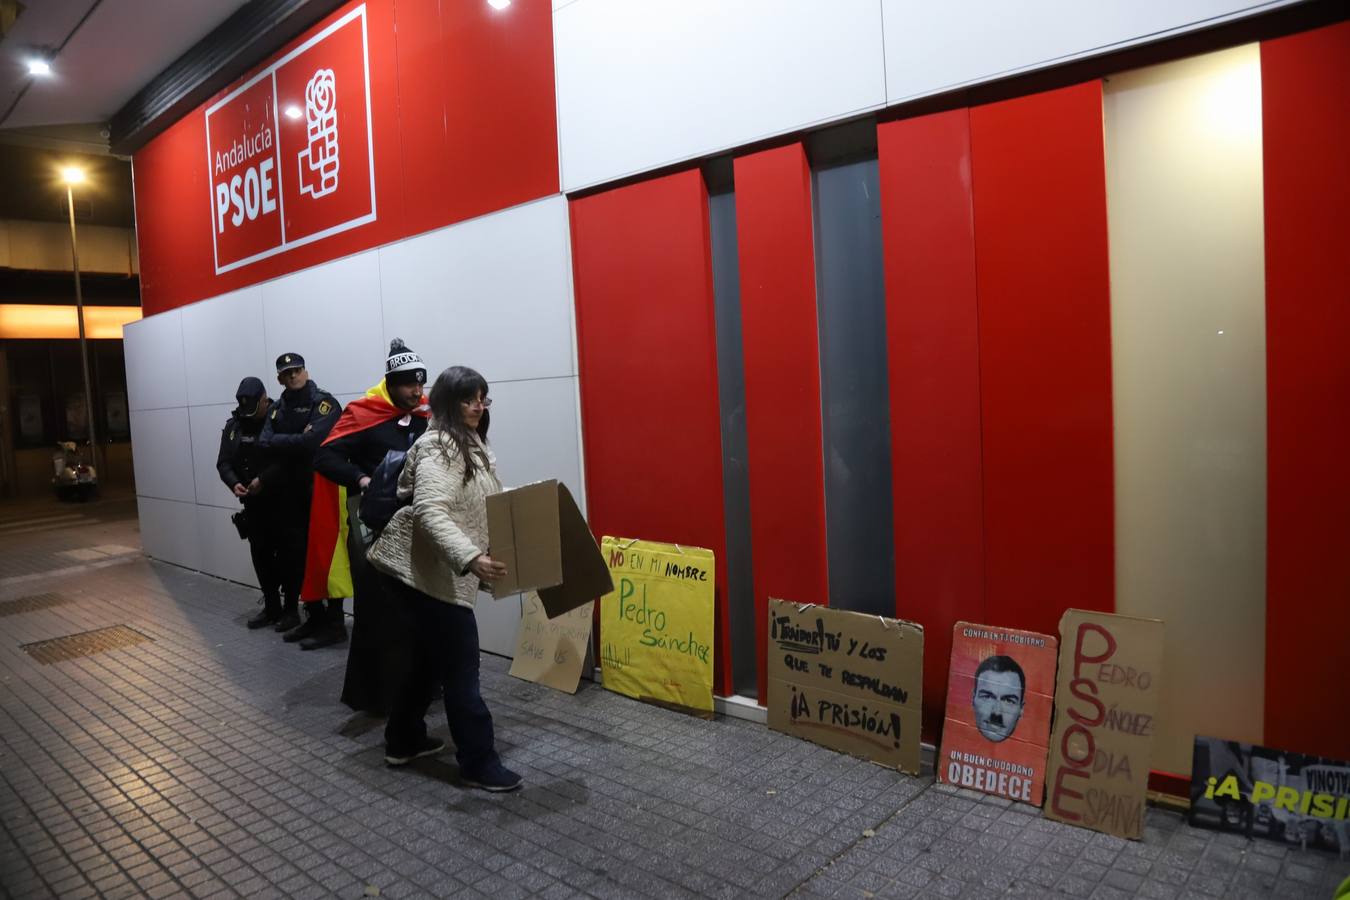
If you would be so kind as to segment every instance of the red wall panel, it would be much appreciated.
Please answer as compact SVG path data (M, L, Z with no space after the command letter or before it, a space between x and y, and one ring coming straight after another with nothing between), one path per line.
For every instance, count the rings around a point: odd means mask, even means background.
M547 4L516 4L497 12L484 3L440 4L432 0L366 0L366 13L377 213L375 221L216 275L212 247L212 205L204 111L230 91L222 91L157 137L133 157L143 310L149 315L559 191L550 9ZM348 4L274 55L277 59L361 4Z
M542 4L518 3L497 11L484 2L437 3L432 0L398 0L398 96L403 115L401 126L404 183L408 213L405 232L416 233L558 192L558 154L551 14Z
M795 144L735 159L734 166L744 371L759 698L764 703L767 696L767 603L769 596L798 602L827 603L828 595L820 376L810 170L802 145Z
M978 301L972 197L969 111L962 109L880 125L878 141L886 286L897 616L921 623L925 629L924 712L925 738L933 741L943 719L952 628L956 621L985 622Z
M970 109L978 276L987 615L989 623L1055 633L1062 610L1071 607L1111 611L1114 607L1114 517L1109 280L1101 87L1094 82Z
M1350 628L1350 442L1350 254L1350 171L1344 152L1350 142L1350 22L1262 43L1267 321L1268 470L1268 539L1265 743L1274 746L1350 760L1350 719L1327 713L1316 697L1346 692L1345 655L1334 649Z
M595 533L707 547L716 553L717 637L717 682L719 693L730 693L723 484L708 202L700 172L687 171L575 200L570 204L578 333L581 405L589 521Z

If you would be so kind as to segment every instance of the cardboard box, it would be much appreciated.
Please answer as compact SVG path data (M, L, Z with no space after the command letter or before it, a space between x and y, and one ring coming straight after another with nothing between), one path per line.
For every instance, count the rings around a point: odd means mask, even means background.
M1058 655L1058 640L1052 636L961 621L954 625L946 709L941 744L935 767L938 780L1038 806L1042 803Z
M627 696L708 717L714 713L716 559L710 549L605 535L600 546L617 589L600 600L600 652L604 688Z
M555 479L530 484L489 496L487 502L490 554L495 560L506 563L508 574L493 585L493 596L501 597L531 590L537 590L546 615L551 619L597 599L614 589L609 571L586 522L567 488Z
M902 620L770 599L768 613L768 727L912 774L919 774L923 656L923 628Z
M1164 626L1162 621L1069 608L1060 620L1060 657L1055 698L1055 713L1046 779L1046 817L1134 840L1142 838L1152 742L1158 708L1163 654Z

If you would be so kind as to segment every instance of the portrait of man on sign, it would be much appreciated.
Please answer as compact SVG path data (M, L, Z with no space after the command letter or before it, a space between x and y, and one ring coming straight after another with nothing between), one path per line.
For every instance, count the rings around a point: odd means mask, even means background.
M1004 741L1013 734L1023 713L1026 684L1026 677L1021 667L1011 656L994 655L985 658L976 669L971 703L978 732L987 740L996 743Z

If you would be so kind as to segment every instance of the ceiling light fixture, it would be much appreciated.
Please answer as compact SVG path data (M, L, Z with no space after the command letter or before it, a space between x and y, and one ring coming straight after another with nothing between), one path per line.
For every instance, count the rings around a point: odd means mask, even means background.
M45 76L51 74L51 68L50 64L46 59L38 58L33 58L28 63L28 71L31 76Z
M498 11L505 9L511 5L511 0L487 0L489 6Z

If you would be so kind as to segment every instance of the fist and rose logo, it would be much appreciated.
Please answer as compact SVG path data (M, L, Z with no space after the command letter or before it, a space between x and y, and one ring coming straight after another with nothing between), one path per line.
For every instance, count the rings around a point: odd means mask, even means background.
M305 94L305 111L308 145L299 155L300 190L316 199L337 190L339 175L339 152L336 111L336 79L332 69L318 69L307 83Z

